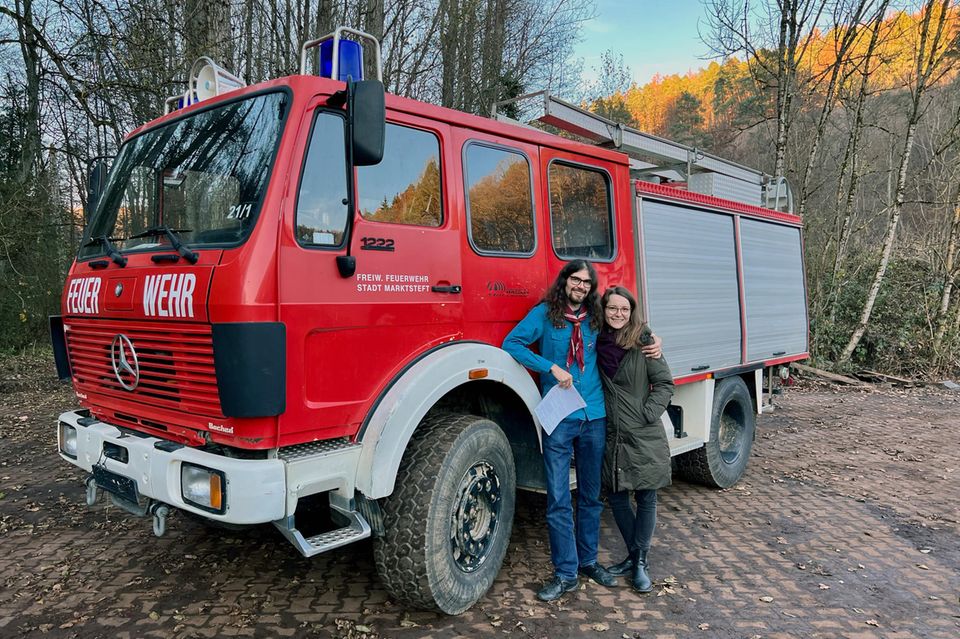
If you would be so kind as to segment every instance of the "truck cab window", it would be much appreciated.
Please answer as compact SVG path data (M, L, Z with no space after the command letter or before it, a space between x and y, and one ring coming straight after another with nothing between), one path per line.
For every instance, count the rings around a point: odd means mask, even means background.
M535 246L533 197L529 162L525 156L518 152L471 142L466 148L464 155L464 172L471 243L480 252L504 253L518 255L531 255Z
M383 160L377 165L358 167L358 189L360 214L366 219L372 221L434 227L439 227L442 221L440 158L439 140L432 133L393 124L386 125Z
M563 259L583 258L593 260L611 259L614 254L608 177L603 172L578 166L554 162L549 168L550 210L553 244L556 254Z
M180 241L189 246L237 245L248 237L255 223L266 191L284 123L287 95L281 91L250 96L189 115L146 130L124 144L120 151L99 206L92 219L79 254L81 260L104 255L103 244L87 240L108 235L121 252L169 250L170 244L165 234L151 231L160 226L175 230Z
M346 195L345 122L342 116L329 112L319 112L315 119L309 147L306 157L298 195L296 214L296 239L302 246L338 246L342 243L347 219Z

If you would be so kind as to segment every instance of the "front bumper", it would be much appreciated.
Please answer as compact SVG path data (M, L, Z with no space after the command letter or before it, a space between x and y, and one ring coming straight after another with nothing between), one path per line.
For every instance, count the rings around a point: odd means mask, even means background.
M153 437L132 435L106 423L90 419L75 411L62 413L58 420L77 429L77 454L75 459L60 452L62 458L91 474L95 465L135 482L139 495L210 519L238 525L258 524L279 520L287 515L288 506L286 465L282 459L235 459L187 447L172 447L168 441ZM187 462L223 472L226 480L226 508L223 514L211 513L185 502L181 493L181 464ZM104 442L125 448L129 452L126 463L107 457L104 453Z

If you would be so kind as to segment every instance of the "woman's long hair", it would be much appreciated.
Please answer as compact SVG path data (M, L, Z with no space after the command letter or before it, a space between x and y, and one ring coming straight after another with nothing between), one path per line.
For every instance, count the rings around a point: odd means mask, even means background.
M598 277L595 269L592 264L585 260L573 260L565 265L558 274L555 281L545 294L542 301L547 305L547 314L553 325L557 328L562 328L565 324L564 314L569 307L565 292L568 277L581 270L588 270L591 283L591 287L583 302L583 306L590 316L590 326L595 331L599 331L603 324L603 316L600 306L598 290Z
M635 348L645 343L645 339L650 333L646 323L640 319L637 309L638 305L634 296L625 288L621 286L611 286L604 292L601 301L601 305L605 309L612 295L618 295L627 299L630 305L630 315L628 323L619 330L614 331L616 343L622 348L627 349Z

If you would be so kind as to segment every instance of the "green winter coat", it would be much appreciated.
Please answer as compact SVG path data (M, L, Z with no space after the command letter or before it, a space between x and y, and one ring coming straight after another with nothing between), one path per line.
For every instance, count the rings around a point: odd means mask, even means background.
M664 358L653 360L644 356L639 347L627 351L615 376L611 379L601 371L607 415L606 444L602 475L604 485L610 492L661 488L671 484L671 459L668 441L660 418L673 395L674 387L670 370Z

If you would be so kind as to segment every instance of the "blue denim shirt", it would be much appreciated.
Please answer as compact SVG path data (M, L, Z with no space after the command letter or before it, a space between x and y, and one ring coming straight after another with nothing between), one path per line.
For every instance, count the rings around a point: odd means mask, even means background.
M531 310L504 339L503 349L525 367L540 374L541 393L545 395L557 382L549 371L554 363L565 369L572 327L568 321L562 329L554 327L547 314L547 306L541 302ZM590 420L606 417L603 393L597 362L597 333L590 328L589 319L581 323L584 346L584 371L574 363L569 371L573 377L573 384L586 402L586 408L570 416ZM539 356L529 348L534 343L538 344Z

